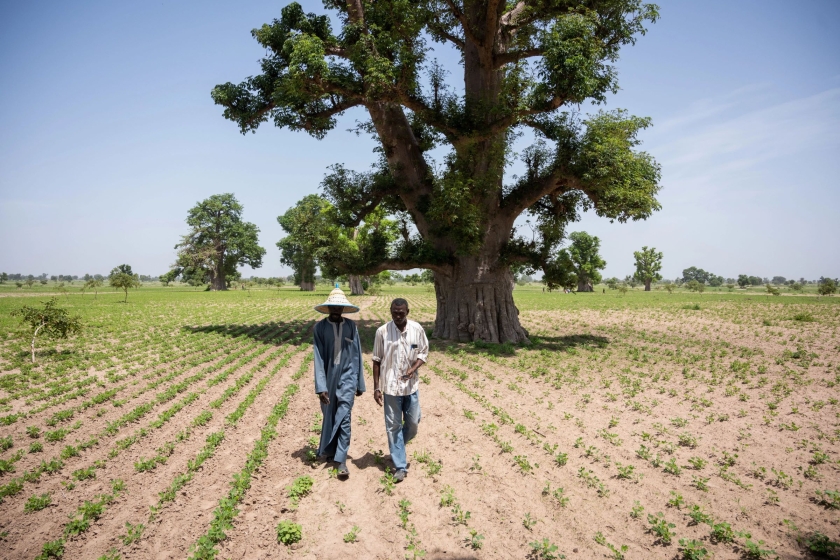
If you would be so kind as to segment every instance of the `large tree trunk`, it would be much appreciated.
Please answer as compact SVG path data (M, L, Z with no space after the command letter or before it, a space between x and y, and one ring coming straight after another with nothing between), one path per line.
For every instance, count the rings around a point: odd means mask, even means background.
M518 310L513 301L514 278L507 268L491 270L480 266L477 257L462 258L447 272L435 270L435 288L437 303L434 337L464 342L479 340L495 343L512 343L529 342L527 332L520 324Z
M223 273L219 271L211 271L210 276L210 289L213 291L223 291L227 290L227 286L225 281L225 277Z
M651 291L651 279L646 279L645 282L645 291Z
M356 275L349 275L349 282L351 291L351 295L364 295L364 290L361 277Z
M315 287L315 286L314 282L308 281L301 281L300 286L300 290L303 291L314 291Z
M593 286L592 285L589 281L579 281L578 284L578 292L593 292L594 290Z

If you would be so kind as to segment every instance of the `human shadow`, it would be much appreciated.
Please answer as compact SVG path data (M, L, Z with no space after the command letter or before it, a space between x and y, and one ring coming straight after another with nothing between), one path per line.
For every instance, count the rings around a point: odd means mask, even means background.
M385 459L383 455L377 455L368 451L364 455L358 458L348 458L354 467L360 470L364 470L370 468L375 468L381 472L384 472L389 465L389 461Z
M275 321L251 324L217 324L194 326L183 326L181 330L190 333L207 333L216 334L223 337L235 338L246 337L265 344L278 346L284 344L290 344L297 346L312 338L312 329L316 321L312 319L304 319L285 322Z

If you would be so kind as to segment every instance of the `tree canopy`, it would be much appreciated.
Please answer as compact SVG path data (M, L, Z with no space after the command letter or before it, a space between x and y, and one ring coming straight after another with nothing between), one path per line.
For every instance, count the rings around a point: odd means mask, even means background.
M381 160L369 170L357 172L335 165L322 186L346 228L354 228L378 211L396 224L399 235L374 254L347 242L341 250L323 255L322 264L344 273L373 275L383 270L429 269L434 271L438 310L434 335L457 340L528 341L512 299L513 267L526 274L542 269L547 283L567 283L569 271L559 252L567 226L587 210L619 222L644 219L660 208L658 200L660 167L649 154L638 150L640 132L651 122L621 110L579 114L583 102L603 103L618 87L616 64L621 48L632 44L658 16L657 6L636 0L603 0L546 2L378 1L324 1L342 28L334 32L328 15L307 13L295 2L283 8L279 18L252 31L252 35L267 51L259 74L238 83L216 85L211 96L243 133L255 131L264 121L321 138L337 125L337 116L357 106L369 116L358 128L379 140ZM436 48L454 49L460 56L463 75L456 84L431 55ZM525 172L506 184L505 169L514 163L513 142L525 132L534 136L533 144L520 152ZM534 234L520 235L514 222L524 212L534 221ZM442 145L449 151L440 163L431 159L431 150Z
M645 291L650 291L652 281L657 281L663 279L660 271L662 267L662 260L663 256L662 252L656 252L655 248L650 248L643 246L641 251L634 252L635 265L636 269L634 276L637 281L645 283Z
M82 327L80 316L71 315L66 309L59 307L55 297L43 303L43 307L25 305L12 311L10 315L19 317L31 330L31 361L35 364L35 343L37 336L41 334L53 338L66 338L79 332Z
M248 265L254 268L260 268L265 251L258 243L259 229L253 224L242 220L243 207L232 194L214 195L196 204L188 213L186 221L191 229L175 247L179 251L173 270L177 273L166 277L171 282L180 275L184 280L192 285L209 282L211 290L226 290L229 281L239 277L237 270L239 266Z
M137 288L141 287L141 283L139 279L139 275L133 273L131 266L126 264L122 264L112 269L109 275L109 285L114 288L121 289L125 292L125 297L124 302L127 303L128 290L132 288Z
M606 267L606 263L599 254L600 240L597 236L592 236L585 232L574 232L568 236L571 241L570 247L562 250L559 258L568 262L566 267L570 268L574 277L574 281L577 285L580 292L593 291L593 286L601 281L601 275L600 271Z

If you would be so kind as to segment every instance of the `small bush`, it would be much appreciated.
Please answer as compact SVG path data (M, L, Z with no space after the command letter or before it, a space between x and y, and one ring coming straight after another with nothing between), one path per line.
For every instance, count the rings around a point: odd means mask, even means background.
M277 527L277 538L278 542L288 546L298 542L302 539L302 529L301 525L288 520L281 520Z

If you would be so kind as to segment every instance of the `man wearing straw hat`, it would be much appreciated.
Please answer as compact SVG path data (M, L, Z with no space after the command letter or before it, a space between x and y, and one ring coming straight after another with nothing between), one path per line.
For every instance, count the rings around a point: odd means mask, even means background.
M326 301L313 309L329 316L315 324L314 336L315 391L320 400L323 419L319 451L319 456L336 463L339 478L349 477L346 460L351 438L351 413L355 396L361 396L365 390L364 371L362 363L362 353L358 330L354 321L342 317L342 313L355 313L360 309L348 301L344 293L336 284Z

